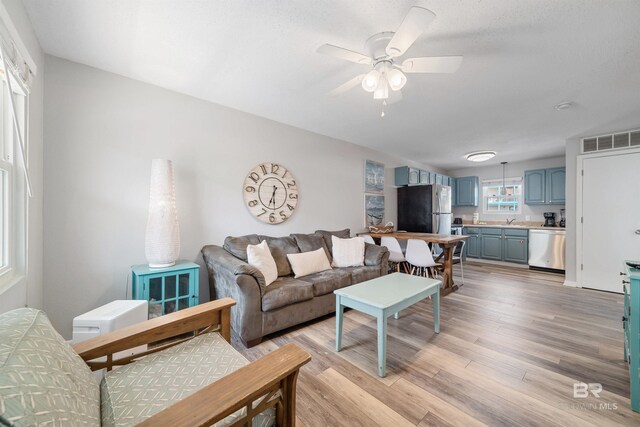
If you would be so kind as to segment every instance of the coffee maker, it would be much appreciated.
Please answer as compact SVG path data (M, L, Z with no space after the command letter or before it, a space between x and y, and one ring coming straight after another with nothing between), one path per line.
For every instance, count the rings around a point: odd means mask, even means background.
M559 226L564 228L566 223L565 218L565 209L561 209L560 212L560 217Z
M544 212L545 223L544 224L545 227L555 227L556 225L556 218L555 220L556 215L555 212Z

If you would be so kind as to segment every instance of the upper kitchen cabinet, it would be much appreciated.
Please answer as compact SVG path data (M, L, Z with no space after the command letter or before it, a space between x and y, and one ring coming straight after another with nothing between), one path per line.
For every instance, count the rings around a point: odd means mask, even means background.
M477 176L471 176L467 177L455 178L455 206L478 206L479 190L479 180Z
M524 186L525 204L565 204L565 182L566 172L564 167L558 167L560 168L542 169L525 171Z
M419 169L406 166L400 167L395 167L395 185L400 186L415 185L420 183L420 171Z

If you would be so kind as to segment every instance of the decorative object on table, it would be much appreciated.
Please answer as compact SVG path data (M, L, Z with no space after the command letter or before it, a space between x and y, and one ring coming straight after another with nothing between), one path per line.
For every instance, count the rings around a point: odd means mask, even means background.
M380 234L392 233L394 230L394 223L390 221L383 226L369 226L369 232L374 233L382 233Z
M384 193L385 177L385 173L384 164L368 160L365 160L364 187L364 193L382 194Z
M160 268L172 266L179 257L180 249L180 241L176 202L174 178L171 160L159 159L152 159L149 209L145 240L145 254L150 268Z
M252 215L260 221L270 224L278 224L284 222L290 217L297 206L298 196L298 188L295 180L291 173L282 165L275 163L261 163L253 168L245 178L243 189L244 202Z
M421 57L400 59L406 52L423 33L435 18L435 14L429 10L418 6L413 6L409 10L396 32L385 31L372 36L366 41L364 54L330 44L324 44L317 49L318 53L329 55L339 59L370 66L371 70L367 73L358 75L331 91L328 95L337 96L359 85L367 92L373 93L373 99L391 103L390 97L395 93L399 96L395 99L401 99L401 91L408 79L404 73L453 73L457 71L463 60L462 56Z
M178 261L172 266L158 269L143 265L133 266L132 271L132 300L147 300L149 304L149 319L191 307L199 304L199 266L192 262Z
M382 224L384 219L385 204L384 203L385 197L382 195L378 195L364 194L365 216L365 227L374 226L378 226Z

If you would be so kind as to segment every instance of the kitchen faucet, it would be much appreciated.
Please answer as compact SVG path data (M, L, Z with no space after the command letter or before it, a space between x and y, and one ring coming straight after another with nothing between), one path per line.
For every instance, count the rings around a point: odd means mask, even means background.
M511 225L516 219L515 217L512 219L506 219L507 225Z

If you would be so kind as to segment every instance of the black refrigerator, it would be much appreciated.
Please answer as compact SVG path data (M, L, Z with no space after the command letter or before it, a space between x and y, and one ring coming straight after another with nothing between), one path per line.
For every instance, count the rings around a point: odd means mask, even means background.
M439 184L432 185L424 185L401 187L397 189L397 200L398 230L410 232L418 232L444 234L451 234L452 215L451 210L451 187Z

